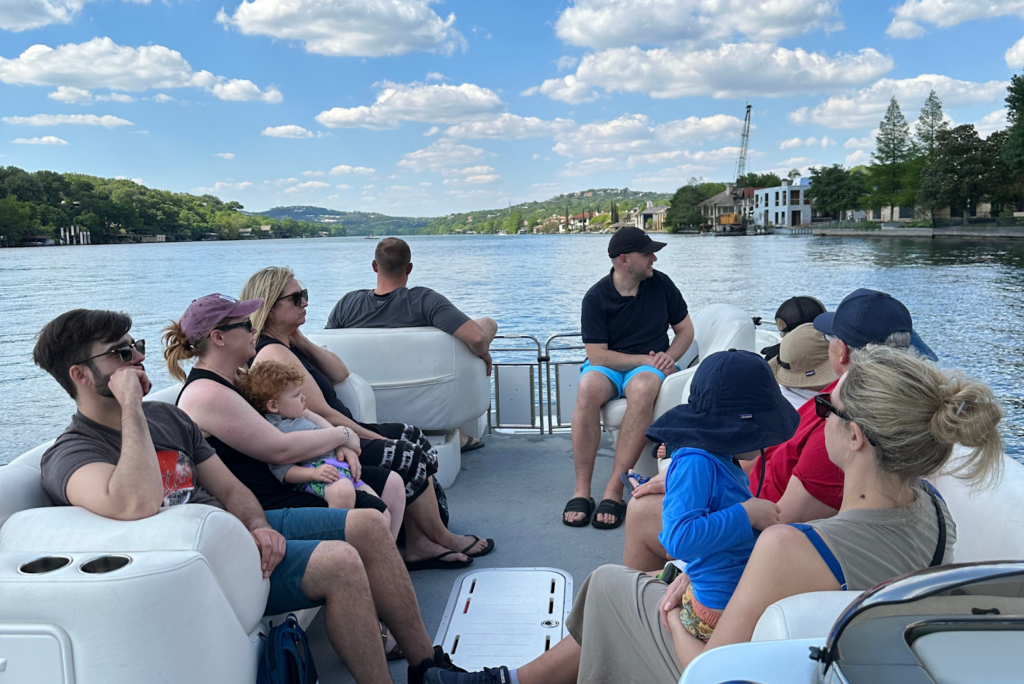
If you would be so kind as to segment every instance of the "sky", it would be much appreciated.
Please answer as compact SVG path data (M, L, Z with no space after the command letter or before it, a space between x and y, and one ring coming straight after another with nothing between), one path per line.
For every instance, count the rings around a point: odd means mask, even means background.
M612 187L671 192L694 176L723 182L734 179L746 103L753 105L748 171L803 172L816 165L868 163L875 130L893 94L912 123L931 89L938 94L952 123L974 123L984 136L1005 126L1004 99L1009 78L1024 67L1024 0L570 0L244 0L0 0L0 165L134 179L150 187L219 196L255 211L291 204L409 216L433 216L535 200L587 188Z

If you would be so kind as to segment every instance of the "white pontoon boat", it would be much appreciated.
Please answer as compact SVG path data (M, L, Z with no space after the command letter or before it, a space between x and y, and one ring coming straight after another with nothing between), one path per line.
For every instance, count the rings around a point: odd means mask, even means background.
M481 361L453 338L434 329L340 330L311 333L309 338L342 356L354 375L337 389L360 421L401 420L423 426L440 453L439 481L447 488L455 531L484 533L496 539L496 550L461 575L442 570L413 573L425 625L463 667L521 665L561 639L574 588L597 566L621 560L623 530L571 529L561 524L561 510L573 482L569 426L582 354L571 333L541 340L527 335L503 335L495 349L494 390L481 371ZM268 590L251 537L238 520L224 511L199 505L171 507L144 521L124 522L105 519L79 508L53 507L40 484L39 462L47 441L0 470L0 684L93 684L191 681L251 684L269 619L262 616ZM757 625L752 642L709 651L691 664L681 680L687 684L748 680L756 682L917 682L1018 681L1024 635L1024 562L935 569L860 596L845 592L817 592L789 598L772 605ZM956 561L1024 560L1024 466L1007 458L1006 475L998 489L973 494L953 478L934 478L957 522ZM714 304L694 314L695 341L679 364L686 369L667 378L656 403L656 416L685 400L699 358L729 348L757 351L779 340L736 307ZM352 681L327 641L315 610L299 616L309 628L321 681ZM614 440L626 403L617 399L601 412L608 433L600 451L593 486L601 488L610 470ZM486 448L460 457L459 432L477 436L489 431ZM174 401L177 386L151 394L149 400ZM654 472L657 462L645 451L637 470ZM391 670L403 682L404 661Z

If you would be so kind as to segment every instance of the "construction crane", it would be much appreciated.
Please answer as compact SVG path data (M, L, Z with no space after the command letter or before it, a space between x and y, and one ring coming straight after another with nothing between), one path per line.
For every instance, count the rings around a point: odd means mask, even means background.
M750 128L752 105L747 104L739 154L736 169L736 178L737 182L746 172L746 166L750 132Z

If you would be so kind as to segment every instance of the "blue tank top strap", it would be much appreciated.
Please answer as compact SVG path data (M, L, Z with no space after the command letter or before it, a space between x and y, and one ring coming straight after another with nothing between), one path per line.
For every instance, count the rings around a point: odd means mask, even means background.
M847 585L844 573L837 559L825 542L816 530L807 524L795 523L790 525L799 530L805 534L829 568L843 591L847 590Z

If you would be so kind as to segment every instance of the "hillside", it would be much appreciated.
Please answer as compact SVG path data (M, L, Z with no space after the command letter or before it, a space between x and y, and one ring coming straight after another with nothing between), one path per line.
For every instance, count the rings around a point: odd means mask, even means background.
M270 218L277 219L292 218L299 221L326 224L343 224L348 235L364 235L372 233L378 235L408 235L420 233L430 222L431 218L392 217L377 213L339 211L313 206L290 206L288 207L276 207L259 214Z
M672 197L672 193L657 193L632 190L628 189L593 188L577 192L562 194L544 201L526 202L501 208L453 214L432 219L422 233L450 233L456 230L472 229L479 233L488 233L503 230L513 232L524 225L532 226L553 215L577 214L587 211L608 212L613 201L618 205L621 214L634 207L644 207L649 200L654 204L668 204Z

